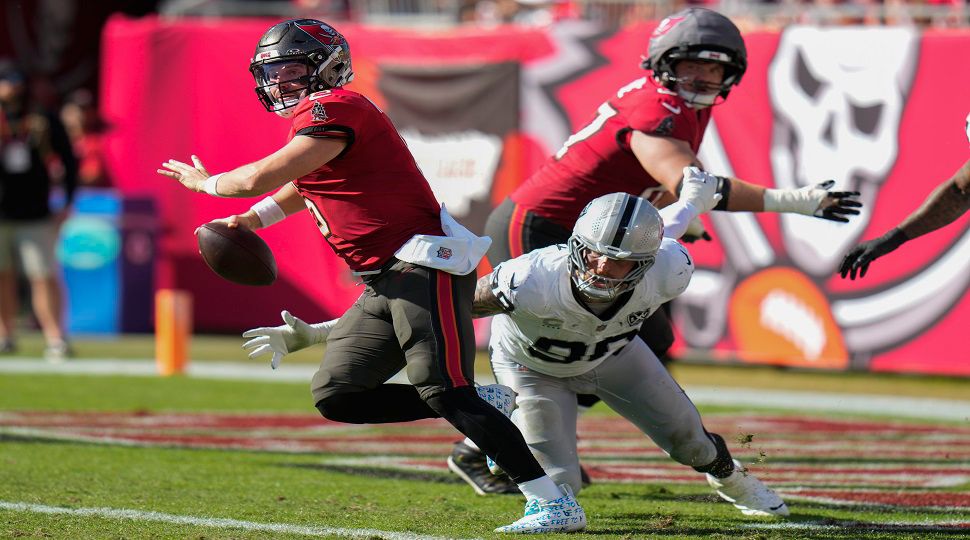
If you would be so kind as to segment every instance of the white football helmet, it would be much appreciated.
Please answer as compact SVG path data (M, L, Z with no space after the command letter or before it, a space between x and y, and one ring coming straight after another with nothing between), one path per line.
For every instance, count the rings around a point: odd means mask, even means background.
M624 193L613 193L596 198L585 207L576 222L568 242L570 275L579 293L593 301L609 301L636 286L654 262L663 238L664 224L656 208L644 199ZM588 268L587 255L590 251L615 259L636 261L634 268L623 278L611 278L597 275Z

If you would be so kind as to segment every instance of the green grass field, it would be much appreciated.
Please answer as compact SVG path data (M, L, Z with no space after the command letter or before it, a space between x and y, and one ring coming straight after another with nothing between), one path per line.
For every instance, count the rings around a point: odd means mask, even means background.
M523 499L511 496L479 497L444 468L444 460L457 434L439 420L384 426L351 426L325 422L311 406L307 382L275 382L267 365L265 380L222 380L182 377L72 375L0 372L0 538L10 538L496 538L491 529L520 517ZM791 410L780 405L752 411L730 406L700 407L709 428L726 435L739 458L787 498L792 515L787 521L747 518L717 498L698 474L673 462L601 405L581 423L581 453L595 480L579 497L589 516L589 529L574 538L953 538L970 536L970 420L903 419ZM677 365L673 374L690 390L691 385L844 393L970 401L970 380L924 377L805 373L768 369ZM153 354L150 336L111 341L78 341L79 364L90 358L149 358ZM194 339L192 361L231 360L250 363L239 348L242 340L231 336ZM284 362L312 366L321 350L288 357ZM38 354L41 345L28 339L21 348L24 355Z

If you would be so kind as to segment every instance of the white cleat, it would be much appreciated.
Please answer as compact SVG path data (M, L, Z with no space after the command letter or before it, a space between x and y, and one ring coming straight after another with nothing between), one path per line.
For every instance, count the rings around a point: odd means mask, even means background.
M545 503L541 503L535 499L528 501L525 507L524 517L509 525L496 528L495 532L504 533L527 534L567 532L581 531L586 528L587 522L584 510L574 498L571 488L566 483L559 486L563 494L561 498Z
M729 477L723 479L719 479L709 474L706 475L709 484L717 493L722 498L734 504L744 515L755 516L789 516L789 511L785 503L778 495L745 469L738 461L734 460L735 469Z

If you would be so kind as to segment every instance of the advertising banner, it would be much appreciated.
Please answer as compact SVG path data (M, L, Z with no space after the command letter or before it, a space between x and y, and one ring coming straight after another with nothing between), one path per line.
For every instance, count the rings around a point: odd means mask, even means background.
M703 218L714 240L689 245L698 267L690 288L674 305L679 353L700 352L717 361L779 364L811 368L970 374L969 355L957 337L970 320L970 236L965 219L908 244L876 262L864 280L847 281L834 274L843 253L859 242L882 234L919 206L922 199L970 158L964 127L970 71L958 68L970 47L970 32L882 28L821 28L792 26L781 32L746 33L749 67L741 83L715 111L699 155L708 170L768 187L797 188L834 178L839 189L860 190L866 206L861 216L844 226L808 217L717 212ZM159 203L161 228L158 286L188 289L195 295L197 329L233 331L276 322L281 308L315 321L339 315L361 291L306 216L298 215L260 233L273 249L281 271L278 283L264 288L241 287L221 280L202 265L192 232L200 223L246 210L256 199L218 199L189 192L153 172L165 159L199 155L211 172L224 171L267 155L284 144L288 122L264 111L254 96L247 62L257 39L274 20L203 21L116 18L105 29L102 95L103 111L115 128L108 142L109 163L123 193L152 195ZM564 23L544 28L504 28L446 33L423 33L350 26L340 29L351 43L356 78L351 87L376 101L398 125L438 196L460 220L479 233L488 211L553 154L571 133L588 123L601 103L644 72L638 67L653 25L646 23L608 32L583 23Z

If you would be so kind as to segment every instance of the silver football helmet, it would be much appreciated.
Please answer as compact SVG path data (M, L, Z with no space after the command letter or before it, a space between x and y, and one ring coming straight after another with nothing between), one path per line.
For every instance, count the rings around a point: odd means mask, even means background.
M624 193L612 193L594 199L584 208L576 222L568 242L570 275L579 293L591 300L601 302L610 301L637 285L645 273L653 264L663 238L664 226L658 211L647 200ZM635 261L636 265L623 278L611 278L597 275L589 267L587 260L590 251L615 259Z

